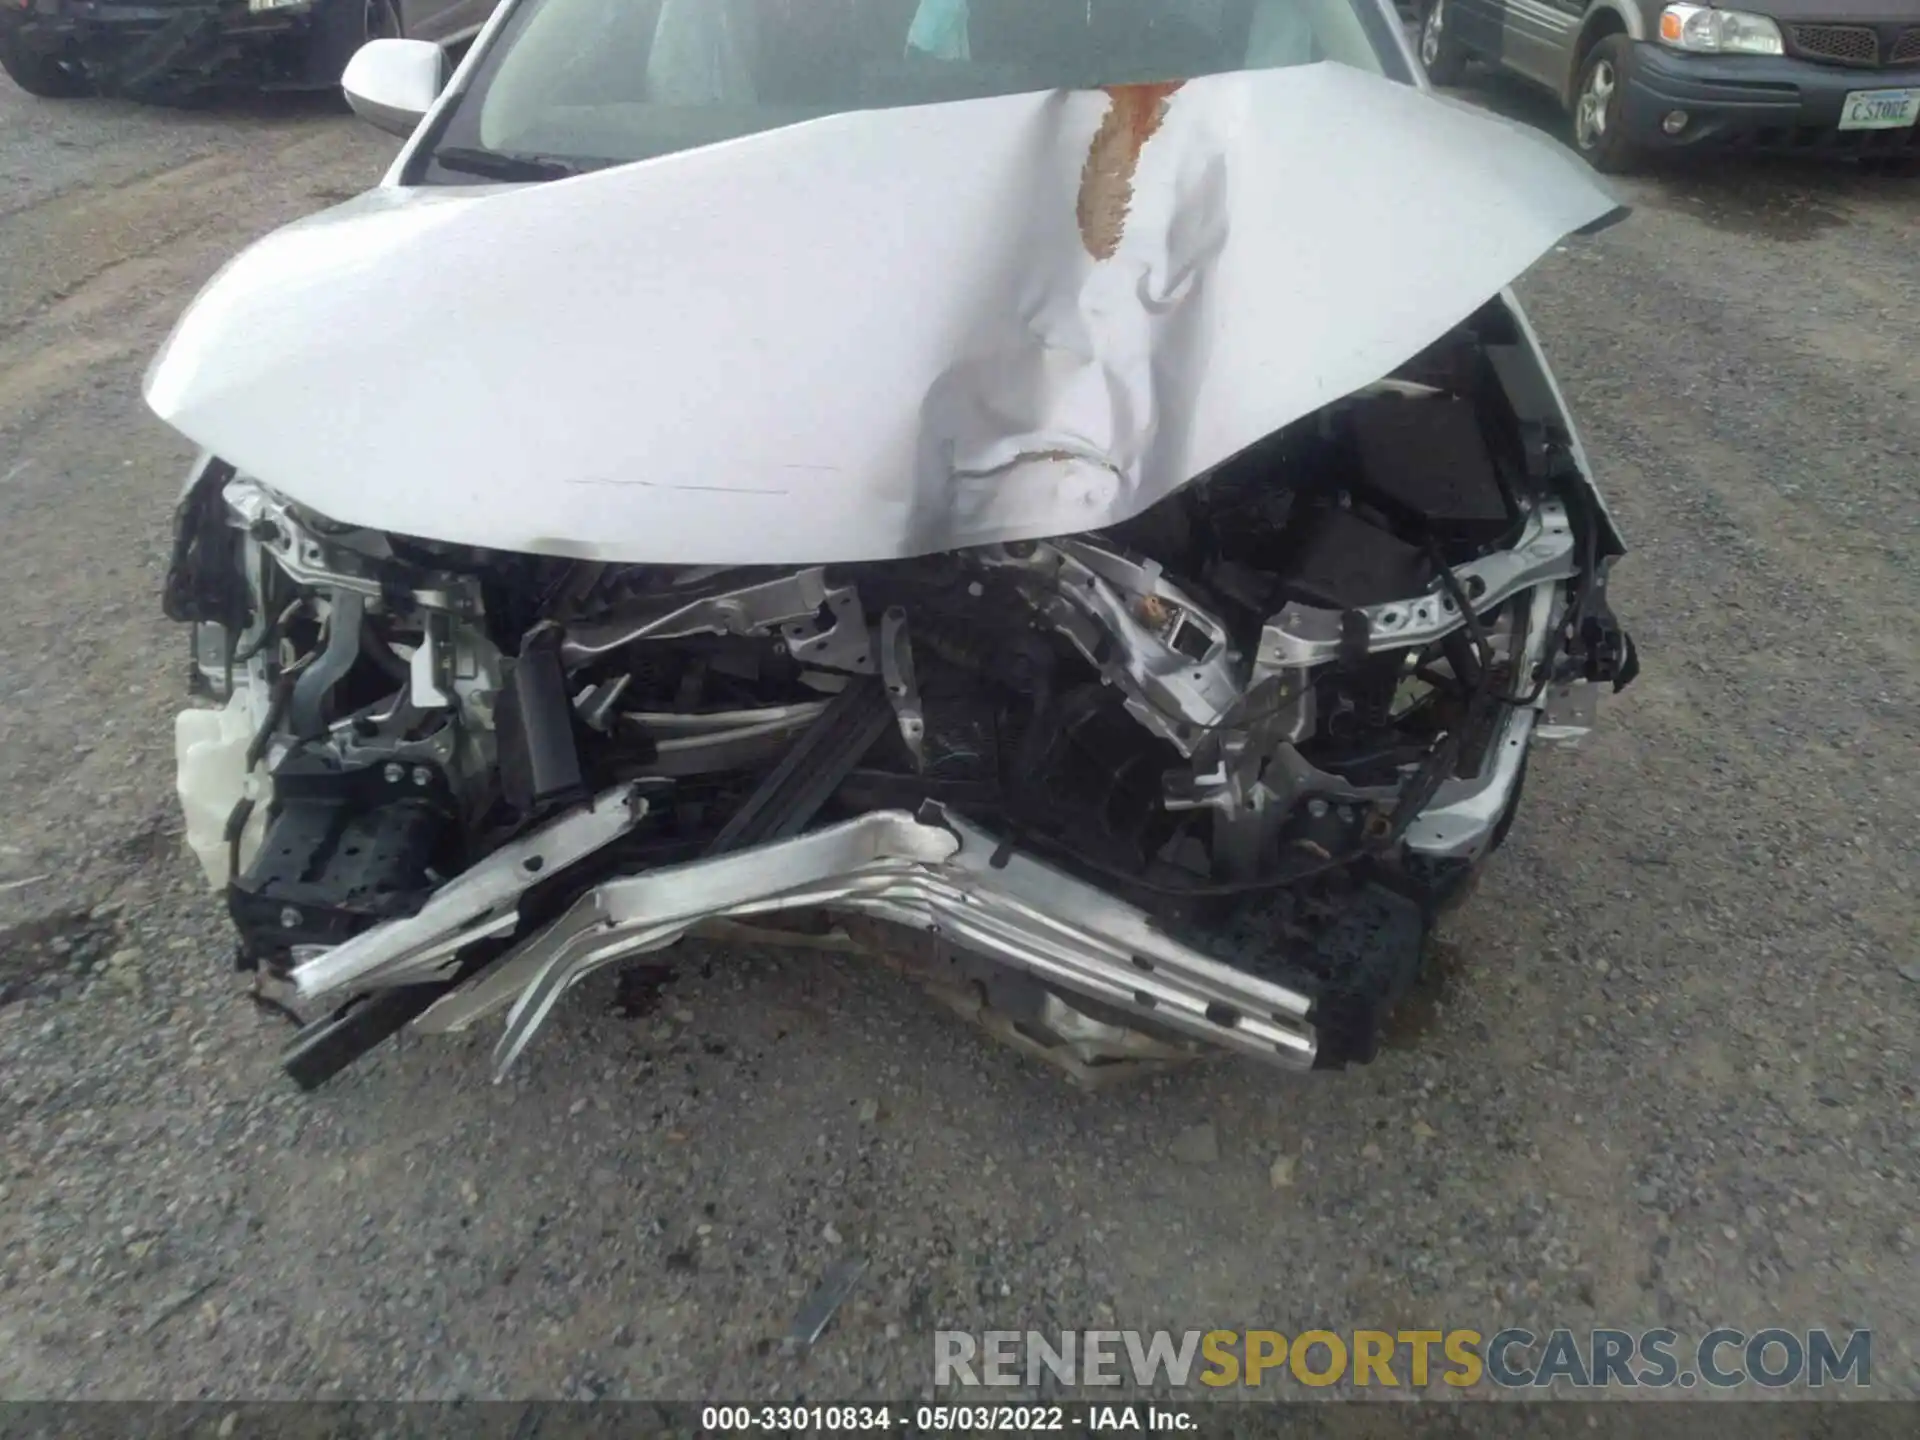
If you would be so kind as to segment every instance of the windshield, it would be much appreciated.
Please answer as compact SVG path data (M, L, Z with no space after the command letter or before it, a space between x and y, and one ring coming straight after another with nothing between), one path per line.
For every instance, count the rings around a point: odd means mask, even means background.
M427 180L542 179L579 169L651 158L834 113L1056 89L1181 80L1217 73L1335 61L1400 80L1408 78L1377 0L521 0L434 139Z

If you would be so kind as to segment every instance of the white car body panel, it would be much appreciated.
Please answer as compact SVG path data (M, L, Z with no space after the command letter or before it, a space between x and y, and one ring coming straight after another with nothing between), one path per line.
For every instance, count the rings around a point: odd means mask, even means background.
M267 237L233 261L190 307L149 372L145 394L159 417L247 473L335 521L451 542L596 560L718 564L878 560L1098 529L1128 519L1258 439L1390 372L1496 295L1560 239L1619 208L1574 156L1534 132L1389 80L1325 64L1207 77L1174 88L1042 93L837 116L545 185L467 190L389 185Z

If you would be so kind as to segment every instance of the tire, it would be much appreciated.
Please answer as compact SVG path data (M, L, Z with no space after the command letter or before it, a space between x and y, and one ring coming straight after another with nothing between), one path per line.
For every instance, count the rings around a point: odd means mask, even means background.
M1420 58L1431 82L1443 86L1456 86L1463 80L1470 54L1455 37L1447 9L1448 0L1425 0L1421 13L1418 47Z
M20 89L38 98L63 99L82 97L90 93L92 88L83 74L51 56L32 54L19 48L15 36L0 33L0 66Z
M369 40L383 38L404 38L404 28L396 0L323 0L324 6L319 15L312 42L315 48L314 67L309 73L316 83L337 85L348 63L361 46Z
M1572 110L1574 147L1595 169L1605 174L1624 174L1644 167L1647 153L1626 135L1623 117L1625 92L1633 63L1633 43L1626 34L1612 34L1600 40L1584 57L1574 89Z

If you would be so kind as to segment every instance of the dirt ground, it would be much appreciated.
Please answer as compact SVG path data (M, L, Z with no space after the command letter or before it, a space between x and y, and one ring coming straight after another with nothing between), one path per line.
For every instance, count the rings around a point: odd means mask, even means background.
M251 1006L232 972L219 906L188 866L172 796L171 716L183 701L185 641L158 613L170 508L190 452L140 404L140 371L195 288L247 239L373 183L392 144L323 103L267 103L195 113L33 102L0 82L0 1187L0 1396L913 1397L928 1387L935 1327L1401 1328L1873 1326L1877 1394L1920 1395L1915 1034L1920 1034L1920 652L1920 534L1920 180L1734 162L1623 184L1631 220L1551 254L1522 285L1633 549L1613 589L1646 668L1584 751L1539 756L1513 840L1445 935L1442 973L1371 1069L1297 1080L1232 1063L1092 1098L975 1032L888 974L835 957L692 953L647 1015L625 1017L611 976L574 996L505 1086L487 1084L488 1036L395 1044L310 1098L276 1068L285 1023ZM779 1341L834 1259L857 1251L868 1268L824 1339L807 1353ZM1495 104L1540 119L1537 103L1498 87Z

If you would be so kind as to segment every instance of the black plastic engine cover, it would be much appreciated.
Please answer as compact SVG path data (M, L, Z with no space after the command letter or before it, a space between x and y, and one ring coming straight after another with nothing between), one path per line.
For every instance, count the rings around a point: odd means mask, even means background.
M1493 543L1512 525L1515 515L1493 460L1475 407L1467 400L1381 396L1354 406L1350 423L1362 485L1369 496L1391 512L1442 539Z
M1398 600L1423 592L1432 576L1431 564L1421 550L1346 509L1326 507L1298 516L1289 528L1282 562L1276 567L1284 577L1282 589L1288 598L1319 607L1346 610Z
M340 769L317 757L293 756L275 771L276 807L252 864L228 885L228 909L241 937L242 955L254 962L276 960L295 945L335 945L381 921L415 913L442 880L437 873L455 834L454 808L443 774L432 765L396 764Z

